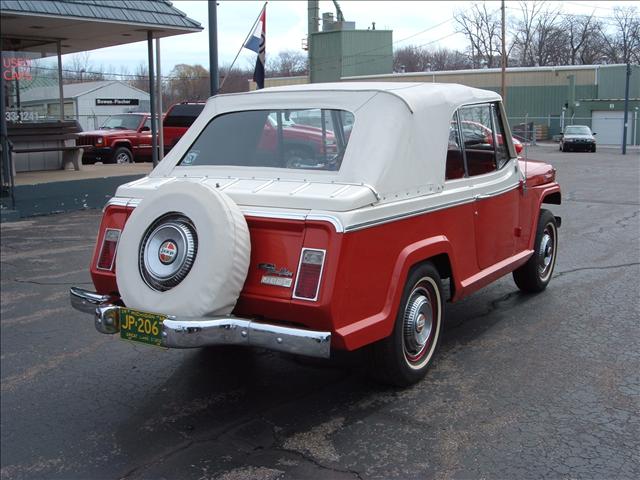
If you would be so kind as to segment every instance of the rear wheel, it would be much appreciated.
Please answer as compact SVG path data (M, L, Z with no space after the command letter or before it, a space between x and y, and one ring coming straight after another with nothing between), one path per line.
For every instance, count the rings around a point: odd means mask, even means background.
M530 293L535 293L543 291L547 286L551 278L556 263L558 239L557 234L557 226L556 219L549 210L541 209L537 229L533 255L525 264L513 272L513 277L516 284L520 290Z
M391 335L373 346L372 374L381 381L398 386L408 386L417 382L424 377L428 368L431 364L441 336L444 305L440 275L432 263L427 262L412 270L407 280L393 330Z

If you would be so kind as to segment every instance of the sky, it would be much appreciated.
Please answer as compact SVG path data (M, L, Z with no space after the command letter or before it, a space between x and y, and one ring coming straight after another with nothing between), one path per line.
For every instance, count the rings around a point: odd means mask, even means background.
M464 50L466 46L464 35L455 33L454 13L458 11L469 9L472 2L462 1L338 1L347 21L356 21L356 28L365 29L376 23L376 29L393 29L394 49L407 45L424 45ZM173 0L173 5L205 28L202 32L175 36L161 40L161 75L168 75L174 66L181 63L202 65L208 69L208 6L206 1ZM266 25L267 30L266 47L267 57L283 50L302 51L302 43L307 33L307 2L303 0L291 1L269 1L267 7ZM217 0L219 66L230 66L263 5L264 1L241 1ZM89 59L92 66L102 66L105 72L119 73L123 67L133 74L138 65L147 61L146 41L132 44L91 51ZM611 17L613 8L617 5L635 5L640 9L640 1L580 1L546 2L571 14L592 14L602 17ZM235 66L252 69L255 63L256 54L246 49L242 49ZM519 10L519 1L506 1L507 16L516 14ZM320 1L320 13L336 11L331 1ZM489 10L500 10L500 1L486 1ZM63 57L64 68L70 67L70 54Z

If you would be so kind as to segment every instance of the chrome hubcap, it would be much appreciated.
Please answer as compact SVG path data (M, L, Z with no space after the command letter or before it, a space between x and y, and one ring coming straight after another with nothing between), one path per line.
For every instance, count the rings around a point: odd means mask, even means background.
M428 293L420 289L416 289L412 294L405 310L404 317L404 340L405 350L409 357L415 357L421 355L431 335L433 328L433 319L432 306L429 300Z
M116 163L121 164L126 163L130 163L130 159L127 153L121 153L117 155L116 159Z
M542 236L538 252L539 263L538 270L541 279L546 280L551 273L553 267L555 252L555 231L551 225L547 225Z
M140 245L139 256L139 268L144 281L152 288L159 291L165 291L177 286L186 276L192 267L197 251L197 236L194 226L186 217L176 214L171 214L160 218L149 227Z

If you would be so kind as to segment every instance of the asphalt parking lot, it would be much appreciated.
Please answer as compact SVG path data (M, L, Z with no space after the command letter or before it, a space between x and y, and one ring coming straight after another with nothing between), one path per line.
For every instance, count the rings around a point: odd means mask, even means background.
M90 317L70 309L67 294L70 285L90 287L88 265L101 213L91 210L1 224L1 478L183 479L370 478L640 478L640 156L637 149L622 157L617 150L600 149L598 153L560 153L555 145L532 147L529 155L555 164L563 191L563 206L552 206L554 214L563 216L558 261L552 283L544 293L534 296L520 294L509 275L458 304L448 305L446 330L437 361L423 382L405 390L388 389L366 379L361 355L345 355L332 362L309 362L270 352L223 349L180 351L133 345L96 332Z

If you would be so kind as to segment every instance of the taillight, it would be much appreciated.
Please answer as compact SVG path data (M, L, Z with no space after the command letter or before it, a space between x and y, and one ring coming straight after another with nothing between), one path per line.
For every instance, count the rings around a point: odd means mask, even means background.
M111 271L113 268L117 246L120 236L122 230L116 229L106 229L97 264L97 269Z
M316 300L318 296L318 292L325 258L325 250L303 248L297 275L293 298L309 300Z

